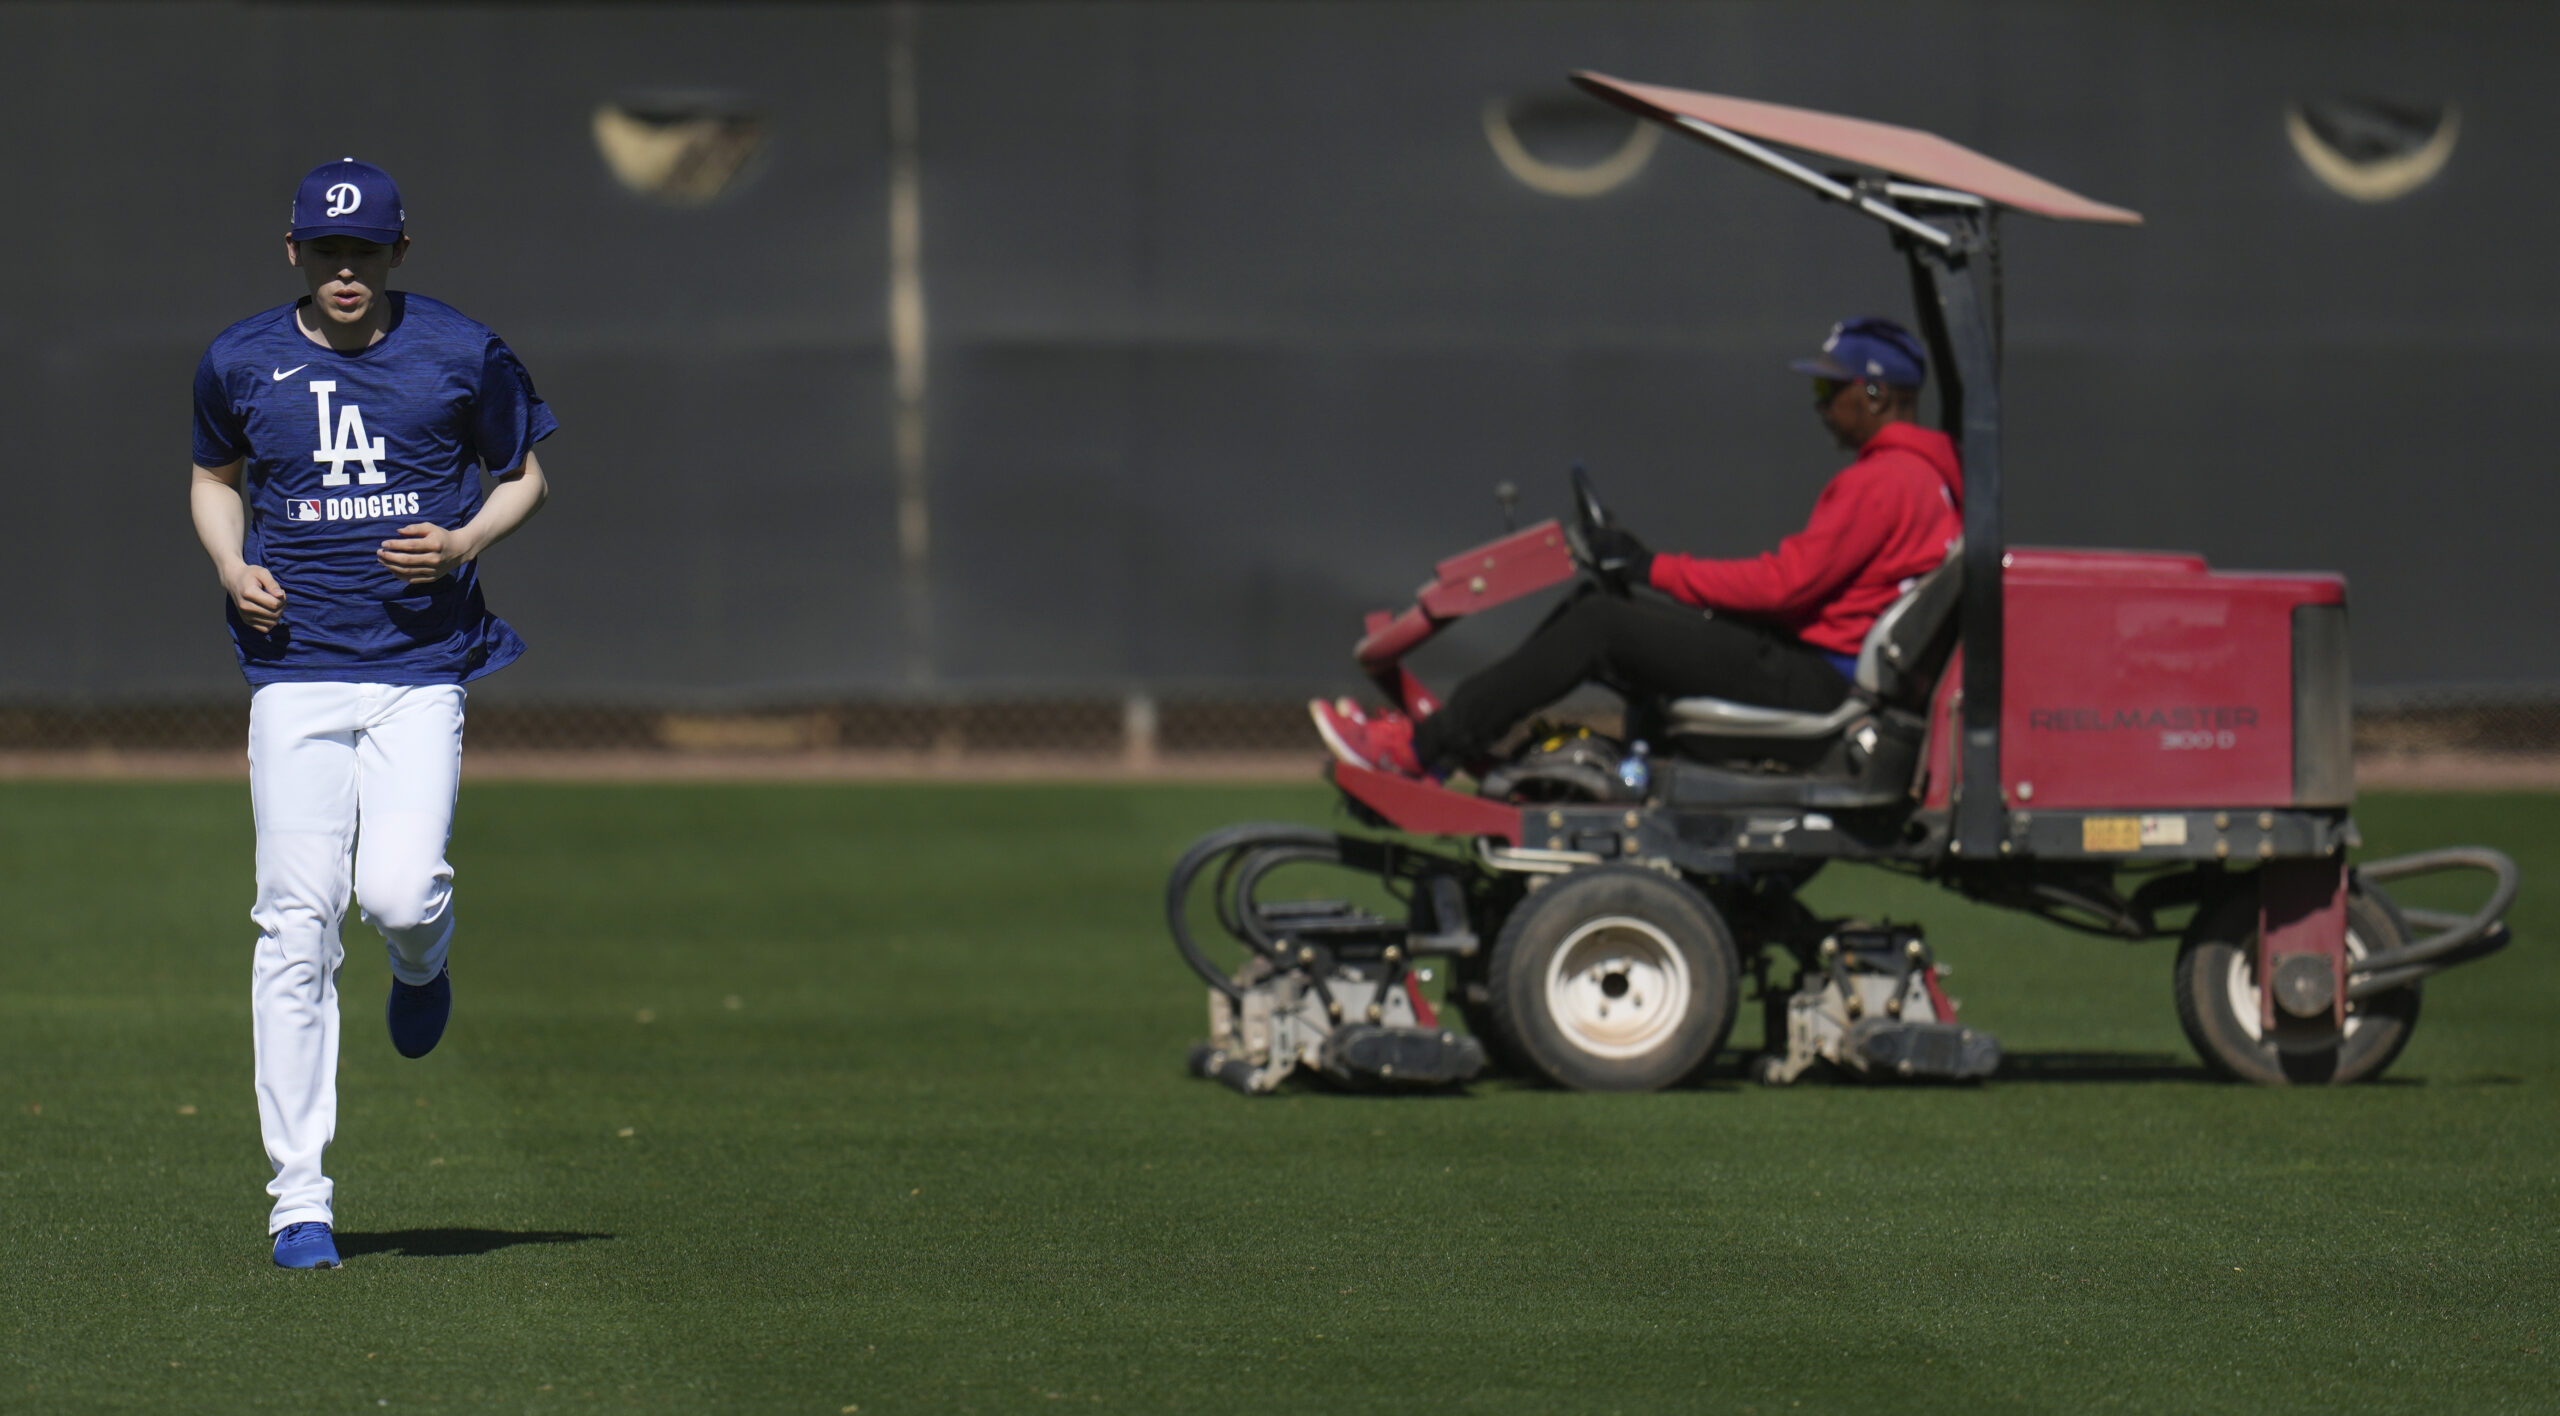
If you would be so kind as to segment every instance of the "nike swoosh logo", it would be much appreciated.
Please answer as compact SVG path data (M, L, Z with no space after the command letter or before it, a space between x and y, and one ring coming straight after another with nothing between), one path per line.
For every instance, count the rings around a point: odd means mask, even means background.
M307 363L290 370L273 371L272 381L280 382L303 369L308 367Z

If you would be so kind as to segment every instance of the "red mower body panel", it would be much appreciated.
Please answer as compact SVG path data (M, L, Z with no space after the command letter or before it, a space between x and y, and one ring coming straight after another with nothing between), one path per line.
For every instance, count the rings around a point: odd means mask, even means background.
M1571 580L1578 572L1560 523L1546 520L1438 563L1433 580L1417 589L1415 602L1400 612L1375 612L1366 617L1363 637L1354 649L1355 658L1393 705L1418 718L1437 710L1437 701L1400 661L1455 620Z
M2014 809L2338 806L2351 800L2343 580L2331 574L2216 573L2194 555L2020 549L2005 558L2002 797Z
M1374 612L1368 618L1354 657L1372 676L1390 671L1402 657L1438 633L1448 622L1569 581L1578 573L1560 524L1548 520L1444 560L1435 567L1434 579L1417 590L1415 603L1400 612Z
M1398 829L1416 834L1495 838L1517 846L1523 838L1522 810L1475 795L1456 792L1435 781L1419 780L1393 773L1361 768L1339 761L1332 764L1333 781L1346 793Z

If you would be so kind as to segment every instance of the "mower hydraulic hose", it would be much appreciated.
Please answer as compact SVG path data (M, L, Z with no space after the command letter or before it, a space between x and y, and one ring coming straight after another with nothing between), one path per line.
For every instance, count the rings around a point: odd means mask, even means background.
M2399 989L2431 975L2500 951L2512 941L2511 933L2502 922L2468 944L2425 962L2398 967L2379 973L2356 973L2348 989L2349 1000L2360 1001ZM2360 960L2355 967L2361 970L2364 966Z
M1270 870L1292 863L1344 864L1344 852L1342 838L1321 832L1303 840L1258 844L1249 852L1239 852L1235 859L1239 864L1223 875L1220 882L1222 917L1230 915L1237 922L1230 927L1258 951L1279 961L1285 941L1272 933L1254 904L1254 893Z
M1214 861L1233 852L1266 845L1325 846L1337 839L1331 833L1284 823L1253 823L1222 829L1195 843L1175 865L1167 887L1167 923L1177 947L1188 965L1213 989L1240 1002L1244 992L1202 949L1189 928L1188 901L1195 878ZM1221 908L1221 920L1241 935L1236 922L1226 920L1226 912Z
M2377 884L2456 868L2488 871L2496 882L2485 905L2469 916L2412 907L2401 912L2411 924L2438 931L2412 943L2356 960L2348 997L2361 1000L2402 987L2426 975L2497 952L2511 940L2502 920L2517 895L2521 876L2512 860L2503 853L2486 847L2453 847L2366 863L2355 870L2360 879Z

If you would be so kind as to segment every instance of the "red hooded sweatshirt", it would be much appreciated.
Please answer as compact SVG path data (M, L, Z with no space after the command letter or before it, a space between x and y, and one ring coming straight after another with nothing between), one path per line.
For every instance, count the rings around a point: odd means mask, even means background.
M1961 533L1962 474L1953 443L1944 433L1899 421L1881 429L1823 489L1804 530L1783 540L1776 550L1750 559L1713 560L1668 553L1655 556L1649 577L1653 586L1689 604L1769 620L1817 649L1854 656L1875 619L1907 589L1911 580L1937 567Z

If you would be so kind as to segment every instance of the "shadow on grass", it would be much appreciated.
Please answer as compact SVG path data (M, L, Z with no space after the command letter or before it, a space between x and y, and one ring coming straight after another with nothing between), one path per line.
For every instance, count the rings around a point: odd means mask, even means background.
M2004 1055L1995 1079L2004 1082L2173 1082L2223 1086L2223 1080L2193 1059L2167 1053L2046 1051L2042 1052L2010 1052Z
M1995 1080L2002 1082L2170 1082L2219 1087L2237 1087L2249 1085L2214 1073L2196 1060L2169 1053L2089 1052L2048 1051L2005 1054ZM2389 1089L2427 1086L2426 1078L2387 1075L2356 1082L2357 1086Z
M2195 1060L2172 1053L2080 1051L2005 1052L1991 1080L2001 1083L2162 1082L2220 1086L2229 1084ZM1904 1082L1888 1076L1863 1077L1837 1066L1819 1063L1790 1086L1833 1086L1867 1088L1910 1085L1943 1087L1951 1084L1933 1078ZM1753 1083L1758 1053L1728 1050L1720 1055L1704 1083L1690 1082L1691 1089L1731 1091Z
M345 1258L376 1254L395 1254L407 1257L445 1257L482 1255L513 1246L563 1244L615 1239L613 1234L541 1230L511 1231L471 1228L421 1228L372 1234L342 1233L335 1236L339 1253Z
M2239 1085L2212 1072L2194 1058L2166 1052L2036 1051L2005 1053L1993 1080L2002 1083L2171 1083L2216 1087ZM1352 1100L1411 1101L1429 1098L1461 1100L1488 1090L1555 1090L1542 1080L1490 1071L1467 1085L1430 1088L1345 1088L1311 1075L1294 1076L1280 1093ZM1755 1052L1726 1050L1700 1075L1681 1084L1680 1090L1731 1093L1751 1085ZM1892 1078L1867 1081L1828 1066L1819 1066L1796 1085L1828 1083L1855 1087L1892 1083ZM2514 1085L2517 1078L2483 1073L2462 1079L2457 1085ZM2385 1077L2362 1085L2389 1087L2425 1085L2423 1078Z

